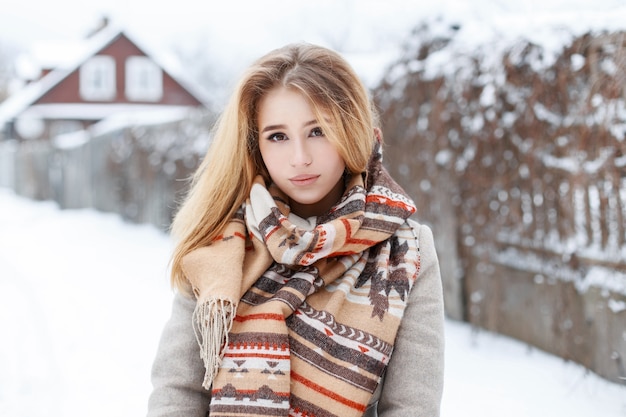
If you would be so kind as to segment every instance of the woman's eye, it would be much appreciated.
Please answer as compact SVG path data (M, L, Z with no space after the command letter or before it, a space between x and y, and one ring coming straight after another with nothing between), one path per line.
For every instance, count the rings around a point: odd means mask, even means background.
M275 133L273 134L269 135L267 139L271 141L277 142L286 140L287 138L287 136L285 134L281 133Z
M324 134L321 128L320 127L316 127L311 130L310 135L311 136L315 137L324 136Z

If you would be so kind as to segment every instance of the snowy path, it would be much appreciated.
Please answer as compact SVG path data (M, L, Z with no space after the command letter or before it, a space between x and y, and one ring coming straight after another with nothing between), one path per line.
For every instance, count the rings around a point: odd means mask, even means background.
M126 224L116 216L86 210L61 212L51 203L36 203L16 197L5 190L0 191L0 417L145 416L147 398L150 391L149 372L161 328L169 314L171 295L165 274L171 244L166 237L151 227ZM442 417L473 417L578 416L626 417L626 385L611 384L577 366L507 338L483 332L474 333L466 324L449 321L447 325L446 381Z
M125 224L115 216L87 211L60 212L50 203L33 203L0 195L0 336L4 342L0 344L0 417L75 416L140 416L145 414L146 399L150 389L149 380L150 365L162 326L168 316L171 296L167 283L166 268L170 247L164 236L150 227Z

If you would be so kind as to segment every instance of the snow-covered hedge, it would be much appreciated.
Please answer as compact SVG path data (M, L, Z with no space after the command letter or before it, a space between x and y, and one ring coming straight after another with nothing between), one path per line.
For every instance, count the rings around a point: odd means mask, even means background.
M437 23L418 26L407 45L404 57L392 66L374 95L380 108L387 143L386 164L418 203L418 219L433 225L443 271L448 315L511 335L578 362L613 380L626 377L623 360L626 356L626 114L626 33L591 33L572 38L556 55L543 46L521 39L500 48L497 54L485 47L472 50L455 48L458 26Z

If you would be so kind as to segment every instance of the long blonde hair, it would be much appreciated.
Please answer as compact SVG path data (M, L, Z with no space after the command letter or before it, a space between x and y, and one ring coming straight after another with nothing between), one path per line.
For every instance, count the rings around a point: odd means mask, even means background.
M365 171L374 144L374 112L366 89L348 62L337 53L326 48L309 44L291 44L271 52L254 62L243 75L224 111L214 127L211 144L206 155L194 176L190 190L173 221L171 231L176 243L171 261L171 283L176 288L188 294L189 287L181 267L182 258L196 248L208 245L221 234L227 224L248 196L254 178L259 174L270 180L258 149L257 110L260 99L272 89L278 86L293 88L305 95L311 102L319 122L325 131L333 133L326 136L334 143L350 172L357 173Z

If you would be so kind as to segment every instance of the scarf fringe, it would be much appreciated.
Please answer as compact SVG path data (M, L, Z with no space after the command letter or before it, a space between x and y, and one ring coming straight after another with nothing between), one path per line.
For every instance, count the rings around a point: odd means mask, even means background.
M232 327L236 310L236 304L229 300L213 298L198 303L195 308L193 315L194 332L200 349L200 354L205 366L205 375L202 385L205 389L209 390L218 371L224 355L224 348L228 343L228 335Z

